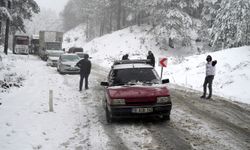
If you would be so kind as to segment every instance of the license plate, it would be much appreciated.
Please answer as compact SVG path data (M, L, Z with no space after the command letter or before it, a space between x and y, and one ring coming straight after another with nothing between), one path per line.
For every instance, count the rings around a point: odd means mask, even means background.
M153 112L153 108L133 108L132 111L132 113L149 113Z
M69 68L70 71L77 71L77 69L75 68Z

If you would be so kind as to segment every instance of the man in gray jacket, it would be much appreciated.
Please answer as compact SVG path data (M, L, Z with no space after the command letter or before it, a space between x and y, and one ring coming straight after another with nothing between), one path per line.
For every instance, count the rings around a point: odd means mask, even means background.
M203 98L210 99L212 96L212 85L215 74L216 67L215 66L217 63L216 59L215 61L212 61L212 58L209 54L206 59L207 60L206 69L206 75L205 80L203 86L203 95L200 97ZM206 97L207 86L208 84L209 93L208 97Z

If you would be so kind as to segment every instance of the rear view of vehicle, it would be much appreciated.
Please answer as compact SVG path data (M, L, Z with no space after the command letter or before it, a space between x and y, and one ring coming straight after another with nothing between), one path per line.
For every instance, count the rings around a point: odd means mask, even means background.
M69 47L68 53L75 53L79 52L83 53L83 48L79 47L71 47L70 49Z
M49 51L49 53L47 55L47 66L56 67L58 66L58 63L60 55L64 54L64 52L62 51Z
M13 38L13 53L16 54L29 54L29 36L21 35L15 35Z
M41 58L41 59L46 61L48 58L48 54L49 56L50 51L63 51L62 48L62 44L63 34L62 32L50 31L40 31L39 34L39 55Z
M30 54L36 54L37 55L39 51L39 35L33 35L31 36L30 47Z
M76 66L77 62L81 61L80 60L80 56L79 58L76 54L64 54L59 57L59 59L57 69L59 73L64 74L79 74L80 72L80 68Z
M151 66L144 61L136 61L130 60L128 61L121 61L117 62L113 65L108 77L108 82L102 82L101 85L105 87L105 91L104 106L106 111L107 121L110 122L115 118L123 118L146 117L159 117L164 120L170 120L170 113L172 108L172 104L169 91L166 85L162 83L169 83L169 79L161 81L157 73L152 66Z

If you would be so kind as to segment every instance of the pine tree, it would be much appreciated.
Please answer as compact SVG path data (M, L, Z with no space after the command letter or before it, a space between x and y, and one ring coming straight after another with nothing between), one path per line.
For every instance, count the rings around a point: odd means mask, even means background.
M223 0L220 5L220 9L215 13L217 14L215 19L211 33L211 41L214 45L220 43L222 43L222 48L226 47L236 47L244 45L249 45L250 43L249 35L250 33L250 1L248 0Z
M36 2L33 0L12 0L12 8L10 12L11 16L12 16L11 29L14 34L16 31L20 31L25 32L25 28L24 21L26 19L30 20L32 17L33 13L39 13L40 11L40 9Z

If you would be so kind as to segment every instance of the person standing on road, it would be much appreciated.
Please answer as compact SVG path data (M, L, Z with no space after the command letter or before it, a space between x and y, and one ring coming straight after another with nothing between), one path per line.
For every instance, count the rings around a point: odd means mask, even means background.
M215 66L217 63L216 59L215 61L212 61L212 58L209 54L206 59L207 60L206 69L206 75L205 80L203 86L203 95L200 97L203 98L210 99L212 96L212 85L215 74L216 67ZM208 84L209 93L208 97L206 97L207 86Z
M147 59L150 60L149 64L154 67L155 67L155 58L152 52L153 51L148 51L148 54Z
M85 89L87 90L89 88L88 85L88 78L91 71L91 62L88 60L89 56L87 53L85 56L84 54L84 59L80 60L76 65L77 66L80 68L80 78L79 91L82 91L83 81L84 78L85 80Z

